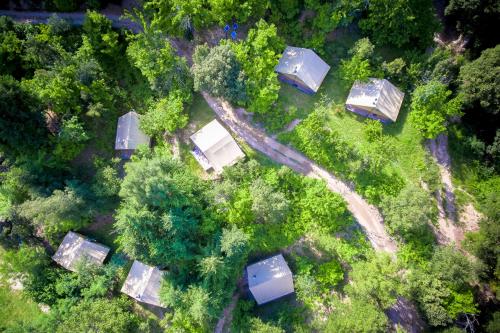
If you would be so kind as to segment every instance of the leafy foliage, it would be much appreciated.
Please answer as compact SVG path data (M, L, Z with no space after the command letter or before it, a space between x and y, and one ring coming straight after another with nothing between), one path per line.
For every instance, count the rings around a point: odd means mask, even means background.
M483 110L493 115L497 114L500 107L500 89L498 83L500 75L500 46L485 50L481 54L479 58L461 67L460 72L460 90L463 94L465 104L470 107L478 106Z
M172 270L185 271L195 258L196 243L199 236L199 228L206 202L204 198L204 187L202 183L185 169L180 163L166 156L158 155L151 158L144 157L127 164L126 169L127 175L124 179L120 190L121 204L117 212L115 226L120 235L118 240L123 251L132 257L150 263L161 266L172 265Z
M436 81L430 81L429 83L420 86L415 89L412 95L412 108L411 119L416 127L422 134L426 138L432 139L446 130L446 123L447 117L452 116L460 115L462 99L460 95L450 99L452 92L448 90L446 85Z
M395 1L383 0L369 1L367 17L361 20L359 24L362 29L370 34L370 37L378 44L391 44L399 47L403 46L414 45L421 48L425 48L431 43L433 35L438 29L439 26L431 0L419 0L415 1L407 0L399 0Z
M245 79L244 73L234 53L229 45L220 45L209 49L205 44L197 47L193 56L194 89L198 91L206 91L216 97L223 97L236 104L244 102L247 98L246 94Z
M147 79L152 89L161 96L166 96L170 92L177 91L189 101L192 87L192 81L189 74L189 69L185 59L176 55L171 43L163 34L158 31L151 31L147 30L146 32L130 36L130 42L127 51L127 55L131 61L141 72Z
M246 94L248 98L248 110L255 113L265 114L269 112L278 98L278 94L280 87L274 68L278 64L279 58L284 47L284 43L283 39L279 37L275 26L267 23L261 19L256 25L256 27L250 30L245 41L231 44L231 47L234 52L237 59L239 61L246 76Z

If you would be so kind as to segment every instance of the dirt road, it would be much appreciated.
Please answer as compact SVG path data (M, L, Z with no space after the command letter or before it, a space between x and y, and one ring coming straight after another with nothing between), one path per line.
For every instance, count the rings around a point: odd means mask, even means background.
M243 117L244 110L240 109L235 110L229 103L216 99L204 92L203 96L209 105L216 113L219 117L231 130L237 134L253 148L263 153L273 160L307 176L310 177L324 180L330 190L340 194L348 204L348 208L363 229L375 250L388 252L392 254L396 252L397 248L396 244L385 231L382 218L378 210L367 202L345 183L298 152L280 143L268 136L262 131L250 125Z
M67 20L71 25L78 26L83 25L84 19L86 14L82 12L60 13L45 12L23 11L4 10L0 10L0 16L10 16L14 20L20 22L36 24L39 23L46 23L49 18L54 14L63 19ZM127 19L120 18L120 15L112 14L104 14L107 18L111 20L113 28L126 28L136 33L143 29L137 24Z
M478 230L478 222L481 218L481 214L475 210L472 205L468 205L462 214L458 216L455 202L454 187L452 182L451 167L451 160L448 151L448 139L446 135L442 134L435 139L428 142L428 148L438 165L443 186L443 189L438 191L436 195L438 210L438 228L434 228L439 244L445 245L455 243L458 247L464 238L464 232ZM460 221L460 225L456 224Z

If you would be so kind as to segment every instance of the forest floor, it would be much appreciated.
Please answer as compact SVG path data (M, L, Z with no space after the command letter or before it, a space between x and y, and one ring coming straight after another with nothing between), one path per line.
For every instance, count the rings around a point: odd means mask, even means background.
M384 251L394 254L397 250L396 242L391 238L385 230L382 217L379 211L373 206L367 203L360 195L356 193L352 187L325 170L312 161L293 149L280 143L268 136L262 131L252 126L244 115L246 111L242 109L235 109L226 102L216 99L205 93L201 93L209 105L223 122L234 132L246 141L250 146L266 155L277 163L283 164L300 173L312 178L323 179L330 190L339 194L346 200L349 209L355 218L362 227L375 250L380 251Z

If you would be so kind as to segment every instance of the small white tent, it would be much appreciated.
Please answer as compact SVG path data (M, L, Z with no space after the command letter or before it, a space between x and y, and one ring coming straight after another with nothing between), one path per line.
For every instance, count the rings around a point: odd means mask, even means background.
M380 120L384 122L391 121L396 121L404 98L404 93L385 79L372 79L367 82L356 82L351 89L345 105L348 110L369 118Z
M191 139L196 147L193 153L194 157L198 160L201 166L206 170L213 168L215 172L219 173L223 171L223 167L232 165L245 156L244 154L230 134L216 119L215 119L191 136Z
M164 272L155 267L147 265L135 260L122 287L121 292L126 294L140 302L149 304L160 307L165 307L161 304L160 297L161 282Z
M53 256L52 259L65 268L72 271L76 271L76 268L79 261L83 260L87 260L93 263L100 265L103 263L110 250L109 248L103 245L96 243L90 241L80 234L69 231L66 235L57 251Z
M292 273L282 255L280 254L264 260L248 266L247 269L247 277L250 291L259 305L263 304L289 294L294 292L293 278Z
M134 150L140 145L149 145L150 141L150 138L140 130L140 121L139 116L136 112L132 111L118 118L118 123L115 144L115 149L124 152L123 157L130 157Z
M326 63L313 51L309 49L296 47L287 46L275 69L275 70L279 75L280 80L290 84L307 93L311 94L317 92L329 70L330 66Z

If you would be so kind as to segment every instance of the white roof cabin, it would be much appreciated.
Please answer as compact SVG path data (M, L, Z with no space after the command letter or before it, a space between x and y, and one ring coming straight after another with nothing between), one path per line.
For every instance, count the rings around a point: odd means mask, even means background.
M292 273L282 255L280 254L250 265L247 268L247 277L250 291L259 305L266 303L294 292L293 278Z
M376 79L372 78L367 82L355 82L351 89L346 102L346 108L351 111L366 116L384 121L396 121L404 98L404 93L385 79Z
M135 150L140 145L149 145L150 141L150 137L143 133L140 129L140 121L139 116L136 112L132 111L118 118L118 122L115 145L115 150Z
M158 268L147 265L135 260L121 289L121 292L126 294L140 302L160 307L166 307L161 304L160 297L161 282L164 271L159 270Z
M244 154L230 134L216 119L214 119L190 137L197 148L192 152L194 156L205 170L212 168L218 173L222 172L223 167L232 165L245 156Z
M283 76L284 81L289 83L308 92L313 93L317 92L329 70L330 66L325 62L313 51L311 49L287 46L275 69L275 71Z
M57 251L51 258L63 267L71 271L76 271L77 263L83 259L95 264L102 265L110 250L109 248L103 245L91 241L79 234L71 231L67 233Z

